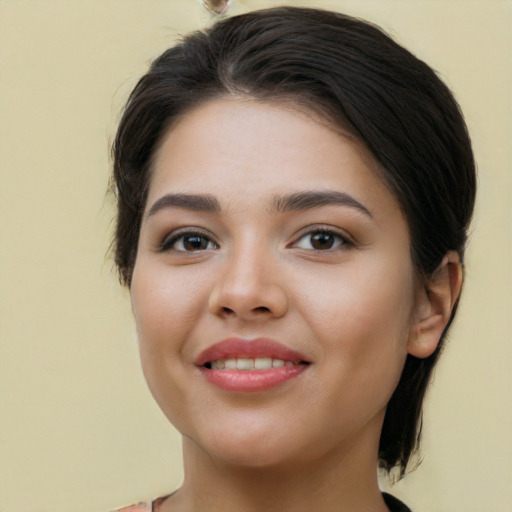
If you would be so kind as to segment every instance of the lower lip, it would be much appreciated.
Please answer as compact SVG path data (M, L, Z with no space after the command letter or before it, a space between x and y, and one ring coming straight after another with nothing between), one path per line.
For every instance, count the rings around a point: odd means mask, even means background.
M201 367L201 371L207 381L225 390L246 392L263 391L275 387L300 375L306 369L308 365L301 364L301 365L286 366L265 370L214 370Z

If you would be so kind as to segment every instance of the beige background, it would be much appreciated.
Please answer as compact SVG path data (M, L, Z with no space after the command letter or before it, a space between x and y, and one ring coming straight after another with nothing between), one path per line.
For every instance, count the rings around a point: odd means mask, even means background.
M149 61L172 43L178 35L207 24L212 18L201 9L198 0L0 0L0 304L0 512L98 512L170 491L180 484L181 464L179 438L154 405L141 376L127 292L118 287L110 259L106 258L112 214L111 200L105 196L109 171L108 148L121 104ZM392 490L418 512L512 512L512 325L512 244L511 101L512 79L512 2L495 0L363 0L312 1L293 4L328 7L374 20L438 70L456 94L467 117L480 170L479 200L468 257L467 283L459 316L427 403L422 467ZM230 14L283 2L235 0Z

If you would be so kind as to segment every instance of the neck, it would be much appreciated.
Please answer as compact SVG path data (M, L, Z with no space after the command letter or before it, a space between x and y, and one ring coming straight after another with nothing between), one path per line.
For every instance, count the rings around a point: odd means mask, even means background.
M348 449L334 450L313 461L298 460L262 467L241 466L213 459L191 440L184 438L183 444L185 468L184 485L162 506L162 512L262 512L280 512L287 510L302 512L384 512L388 510L382 498L378 485L376 465L377 461L377 446L372 443L355 443Z

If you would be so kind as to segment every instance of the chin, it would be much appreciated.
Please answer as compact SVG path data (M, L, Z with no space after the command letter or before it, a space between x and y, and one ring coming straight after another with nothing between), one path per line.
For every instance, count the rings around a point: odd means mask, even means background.
M230 465L250 469L278 467L286 466L295 462L304 455L302 436L290 435L290 431L264 421L252 421L245 417L243 421L231 421L224 425L219 421L200 432L196 432L193 436L184 436L203 452L207 453L216 463ZM299 431L292 434L299 434Z
M219 465L235 467L246 470L256 470L285 469L292 466L298 462L297 452L292 451L288 452L284 450L270 447L265 447L260 443L252 443L249 448L247 443L240 444L236 443L224 449L224 447L215 446L210 449L206 448L210 457Z

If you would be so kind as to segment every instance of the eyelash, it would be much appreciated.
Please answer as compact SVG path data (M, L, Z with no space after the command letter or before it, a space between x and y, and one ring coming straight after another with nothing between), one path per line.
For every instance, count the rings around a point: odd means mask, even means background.
M184 239L188 237L190 238L194 237L199 239L206 240L208 245L210 244L214 244L214 249L218 249L218 244L212 240L211 236L201 231L197 230L188 230L186 231L182 231L176 232L164 238L159 247L160 252L164 252L173 250L178 252L189 253L202 251L207 250L211 250L211 247L206 247L205 249L201 249L189 251L184 248L178 250L175 246L180 239L183 243Z
M333 229L324 227L316 227L311 229L302 235L294 242L289 246L292 247L308 250L316 252L329 252L339 250L344 250L354 245L352 241L346 236ZM334 238L333 244L337 245L334 247L329 247L325 249L318 249L314 247L311 242L311 238L315 235L326 235ZM308 237L310 238L311 249L298 246L300 241Z
M291 248L297 248L317 252L327 252L347 249L354 245L352 241L340 233L330 228L320 227L316 227L303 234L295 241L286 247ZM187 230L169 234L160 244L159 247L159 252L175 251L185 253L190 253L199 252L207 250L218 249L219 245L214 241L210 235L198 230ZM329 247L325 249L318 249L313 246L310 239L311 248L300 247L299 243L308 237L312 237L315 235L325 235L334 239L333 243L336 247ZM199 248L195 250L188 250L183 246L183 242L187 238L193 238L200 239L208 245L204 248ZM174 246L180 241L183 247L178 249ZM208 247L211 243L215 247Z

